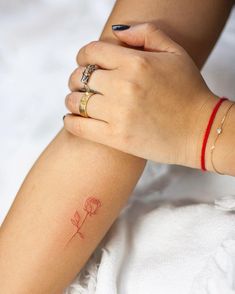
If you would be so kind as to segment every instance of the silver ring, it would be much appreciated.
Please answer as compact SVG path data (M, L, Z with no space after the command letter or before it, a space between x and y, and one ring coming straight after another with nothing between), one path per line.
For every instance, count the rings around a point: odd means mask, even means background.
M98 66L96 65L91 65L91 64L87 66L86 67L82 74L81 81L84 85L86 91L89 92L90 90L89 86L88 85L88 84L90 77L94 71L98 69Z

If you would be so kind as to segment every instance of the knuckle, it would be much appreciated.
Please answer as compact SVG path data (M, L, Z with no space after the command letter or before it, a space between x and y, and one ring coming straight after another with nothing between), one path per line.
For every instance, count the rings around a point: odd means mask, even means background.
M75 69L70 76L68 82L68 86L71 91L75 90L76 83L75 82L77 79L78 74L77 73L77 69Z
M100 42L98 41L93 41L91 42L87 45L84 47L84 52L86 55L90 55L94 53L98 48L99 46L100 48Z
M76 77L76 79L79 78L81 75L83 70L82 67L80 67L80 66L76 68L73 73L75 79Z
M71 93L67 95L65 99L65 104L68 109L70 109L72 105L72 93Z
M160 30L154 23L148 22L146 23L144 23L144 29L146 33L151 33L159 30L160 32Z
M134 81L126 80L124 86L123 90L125 95L126 96L131 97L135 95L135 90L136 90L135 86L135 82Z
M73 90L73 74L71 74L68 81L68 87L72 92Z
M77 64L83 64L83 57L85 56L89 56L93 54L97 49L97 48L101 46L101 42L99 41L93 41L89 43L81 48L78 52L76 58Z
M132 64L134 68L134 72L133 72L135 76L139 73L143 74L143 71L146 71L148 69L149 65L149 61L147 56L143 54L137 54L133 56Z
M77 136L82 136L82 131L81 122L76 120L73 120L72 124L71 128L72 126L73 133Z
M80 62L82 51L83 48L81 48L78 52L76 56L76 60L77 64L80 64Z
M135 77L136 80L126 80L123 86L122 91L126 97L128 97L133 103L133 99L137 100L136 99L136 96L137 98L140 94L142 90L142 88L141 84L139 84L138 78Z
M68 109L69 110L73 112L77 111L78 107L78 100L76 96L73 95L75 94L71 93L67 95L65 100L65 104Z

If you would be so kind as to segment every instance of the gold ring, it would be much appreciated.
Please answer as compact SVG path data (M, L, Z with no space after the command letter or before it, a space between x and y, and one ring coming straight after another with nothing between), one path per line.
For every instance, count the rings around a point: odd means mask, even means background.
M85 92L83 96L81 98L79 105L79 111L80 115L87 118L89 117L87 113L87 105L89 100L91 96L95 94L96 93L90 92Z

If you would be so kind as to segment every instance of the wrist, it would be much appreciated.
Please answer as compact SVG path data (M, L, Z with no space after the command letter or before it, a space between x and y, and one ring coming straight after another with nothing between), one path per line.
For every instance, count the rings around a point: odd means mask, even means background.
M216 104L220 98L212 93L213 92L208 91L207 93L204 93L199 96L197 102L192 111L191 119L189 128L190 130L188 138L188 145L186 151L186 164L184 165L194 168L201 169L201 154L202 146L206 128L213 110ZM206 168L208 171L208 161L210 152L211 140L213 140L211 134L214 133L215 126L218 125L219 114L224 105L228 101L224 101L218 110L213 123L211 129L206 146L205 154Z
M235 175L235 153L234 149L235 141L235 132L234 128L235 122L235 107L232 101L228 100L223 103L223 108L221 105L221 110L218 115L218 119L215 123L214 129L210 139L208 151L206 155L208 159L207 158L208 164L208 170L217 172L222 174L231 175ZM212 160L212 155L210 149L213 145L215 146L213 150L213 163ZM219 136L217 132L217 127L222 130ZM225 122L221 125L222 120Z

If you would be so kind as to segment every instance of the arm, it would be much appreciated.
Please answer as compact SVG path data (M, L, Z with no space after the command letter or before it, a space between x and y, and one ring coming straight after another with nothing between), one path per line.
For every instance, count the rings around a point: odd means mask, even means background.
M87 260L97 245L120 212L137 181L145 165L145 161L140 159L91 142L79 139L62 130L49 145L34 165L24 182L1 228L0 235L0 293L35 294L39 293L50 294L59 292L71 281ZM128 1L120 0L116 5L101 38L114 42L110 27L111 23L138 22L156 20L161 28L165 29L172 37L188 50L199 66L205 61L223 26L231 8L230 4L225 5L223 1L218 1L216 6L214 1L207 1L206 5L193 1L190 6L186 0L178 1L177 8L174 1L167 1L167 8L165 5L166 1L146 1L142 2L135 0ZM88 197L94 197L100 201L101 205L97 211L97 215L88 216L80 232L84 238L78 233L68 244L68 242L77 230L70 220L77 210L82 222L85 215L84 204ZM188 17L181 19L181 13L185 13Z

